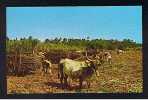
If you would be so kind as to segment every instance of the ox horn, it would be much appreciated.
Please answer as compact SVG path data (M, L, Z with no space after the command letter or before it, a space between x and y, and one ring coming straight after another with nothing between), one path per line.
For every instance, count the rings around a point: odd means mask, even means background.
M94 60L93 60L89 58L88 59L87 52L86 50L85 55L88 61L96 61Z

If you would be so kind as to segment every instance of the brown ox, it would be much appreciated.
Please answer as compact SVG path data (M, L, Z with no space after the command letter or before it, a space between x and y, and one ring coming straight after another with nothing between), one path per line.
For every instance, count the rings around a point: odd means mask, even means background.
M44 73L44 74L49 72L49 74L52 74L51 70L52 64L50 61L45 59L45 55L44 54L46 53L39 52L39 56L40 56L42 60L41 59L42 65L42 70Z

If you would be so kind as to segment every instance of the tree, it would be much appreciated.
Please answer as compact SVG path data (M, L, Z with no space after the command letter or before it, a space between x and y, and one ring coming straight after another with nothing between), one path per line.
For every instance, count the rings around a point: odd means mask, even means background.
M49 39L45 39L45 43L49 43L51 41Z
M87 36L87 40L91 39L89 38L91 37Z
M9 38L10 37L6 36L6 40L9 40Z
M32 40L32 36L28 36L30 37L27 39Z

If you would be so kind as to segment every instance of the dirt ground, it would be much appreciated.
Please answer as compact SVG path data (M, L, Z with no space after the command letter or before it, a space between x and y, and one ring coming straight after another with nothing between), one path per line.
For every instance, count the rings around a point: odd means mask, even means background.
M99 76L97 77L93 77L91 81L91 87L89 88L88 89L84 81L83 87L80 91L80 89L78 89L78 84L77 80L73 80L71 84L71 87L67 89L63 89L58 78L57 71L57 66L55 63L52 67L52 72L51 76L50 74L43 75L43 74L40 69L29 75L27 75L23 77L11 76L7 76L7 90L8 94L23 93L27 94L36 93L80 93L78 92L85 93L123 93L136 92L140 93L143 92L143 77L142 56L142 52L140 51L127 51L123 54L118 55L114 52L112 52L112 63L111 65L107 63L106 63L99 67L98 72L99 72Z

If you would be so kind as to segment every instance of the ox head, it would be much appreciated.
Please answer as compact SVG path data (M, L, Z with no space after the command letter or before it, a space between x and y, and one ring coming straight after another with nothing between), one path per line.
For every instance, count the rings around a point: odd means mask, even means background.
M45 59L45 53L41 52L39 52L38 55L38 57L40 57L42 61Z
M96 55L95 59L91 59L87 56L87 52L85 53L86 55L86 59L87 57L86 63L87 63L89 67L93 68L97 76L98 76L97 73L98 66L102 65L101 64L98 56L97 55ZM97 58L98 57L98 60Z

